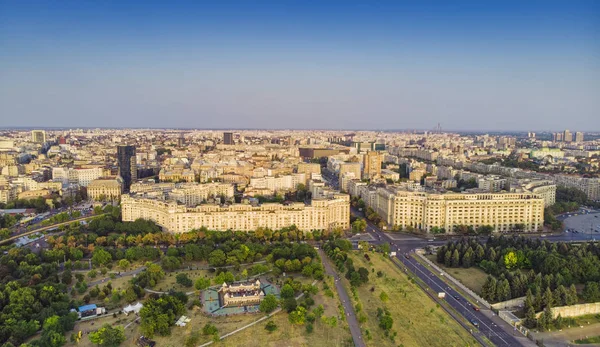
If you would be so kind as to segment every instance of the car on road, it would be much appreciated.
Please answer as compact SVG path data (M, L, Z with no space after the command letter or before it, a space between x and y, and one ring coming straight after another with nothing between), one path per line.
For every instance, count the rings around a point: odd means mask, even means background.
M473 305L473 309L476 311L480 311L480 308L477 306Z
M471 322L473 325L474 326L478 328L479 328L479 323L477 321L473 320L471 320Z
M456 295L454 295L454 298L458 301L460 301L460 296Z

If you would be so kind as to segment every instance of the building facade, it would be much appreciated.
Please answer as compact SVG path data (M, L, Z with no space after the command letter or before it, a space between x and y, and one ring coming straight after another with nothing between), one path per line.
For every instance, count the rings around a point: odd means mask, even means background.
M119 176L123 179L124 185L124 190L129 191L130 186L137 178L136 150L135 146L118 146L117 151L117 162L119 170L118 171Z
M263 289L262 291L260 280L231 284L223 283L221 287L218 291L219 299L221 308L222 307L257 305L263 300L265 295Z
M235 204L222 206L214 204L204 204L193 208L178 204L176 201L124 195L121 202L123 221L134 221L139 218L153 220L166 231L177 233L181 233L204 227L210 230L225 230L253 231L260 227L276 230L294 225L303 231L320 230L330 230L339 227L343 229L349 228L350 212L349 196L345 194L335 194L332 198L314 199L309 206L302 203L281 204L275 203L267 203L257 206L245 204Z
M97 179L91 182L87 187L87 193L89 198L95 200L118 200L122 194L123 188L123 181L121 177L117 177L115 178L109 178Z
M363 170L363 179L370 179L378 177L381 175L381 170L382 156L379 152L373 151L369 151L364 155Z
M522 227L523 231L537 231L543 229L544 200L533 193L449 193L445 194L407 191L389 187L377 189L375 202L371 207L385 220L388 225L404 228L410 227L430 232L433 227L442 228L451 233L457 225L463 225L477 227L487 225L492 226L496 232L513 230L517 227Z

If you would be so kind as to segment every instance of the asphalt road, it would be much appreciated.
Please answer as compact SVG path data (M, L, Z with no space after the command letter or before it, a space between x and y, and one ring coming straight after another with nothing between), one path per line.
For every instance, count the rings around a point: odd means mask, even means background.
M342 283L341 282L339 274L333 268L325 253L319 248L318 252L322 260L326 273L334 278L334 283L344 309L346 316L346 320L348 323L353 340L355 346L360 347L366 346L362 338L362 333L352 305L352 303Z
M479 328L473 326L472 331L485 336L497 346L518 346L522 345L513 335L518 333L495 323L481 311L476 311L468 301L459 293L455 291L433 273L429 268L422 265L412 257L406 258L405 255L414 249L433 243L444 243L447 241L436 241L432 242L407 235L399 240L392 239L376 227L369 223L366 230L376 239L376 243L389 242L392 250L397 252L397 257L407 269L417 276L430 288L427 288L435 293L443 292L446 293L446 300L450 306L470 322L478 322ZM400 268L403 269L399 264L395 264Z

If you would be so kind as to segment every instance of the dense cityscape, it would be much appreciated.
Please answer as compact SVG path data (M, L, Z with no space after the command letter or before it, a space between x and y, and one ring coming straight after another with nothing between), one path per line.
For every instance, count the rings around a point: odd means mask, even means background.
M600 297L598 234L600 230L600 141L597 134L583 132L488 134L464 134L440 131L348 131L120 129L6 129L0 132L0 198L2 258L2 325L0 337L5 346L83 344L192 345L224 339L234 330L228 321L241 314L249 331L253 320L271 316L264 328L272 339L280 328L308 341L338 345L393 344L402 339L418 345L459 344L530 345L556 326L563 328L597 314ZM407 316L406 308L418 304L422 323L423 307L437 306L437 316L447 324L447 336L414 334L395 325ZM276 316L280 306L290 319ZM332 337L316 333L316 329L331 331ZM240 332L232 341L256 332ZM374 299L383 307L370 307Z

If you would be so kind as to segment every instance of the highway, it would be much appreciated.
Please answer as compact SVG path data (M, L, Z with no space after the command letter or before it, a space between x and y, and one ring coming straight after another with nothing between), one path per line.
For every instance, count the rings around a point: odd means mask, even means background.
M373 225L369 223L366 230L375 237L377 241L384 242L384 240L389 242L393 251L397 251L397 257L404 266L415 275L419 277L434 293L445 292L447 303L466 319L470 322L478 322L479 328L472 326L473 331L478 331L497 346L516 346L523 345L512 335L519 333L512 331L507 332L502 326L495 323L481 311L476 311L473 307L462 295L451 288L441 279L436 276L428 267L422 265L412 257L405 258L405 254L409 253L413 247L419 243L415 239L408 244L403 241L391 239L384 233ZM429 243L424 240L420 240L421 245ZM396 263L397 266L402 269L400 265Z

